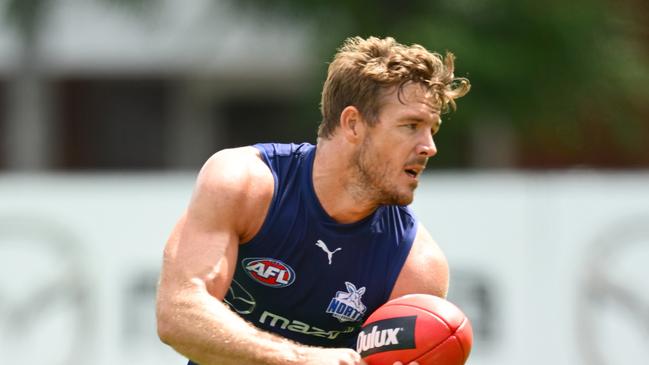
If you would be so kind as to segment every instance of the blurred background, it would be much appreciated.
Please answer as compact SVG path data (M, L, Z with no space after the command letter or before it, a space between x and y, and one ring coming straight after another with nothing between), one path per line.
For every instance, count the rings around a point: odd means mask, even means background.
M162 248L172 225L187 203L198 168L216 150L259 142L314 142L319 119L319 97L329 60L348 36L393 36L403 44L417 43L440 53L451 51L456 55L456 75L470 78L473 90L458 102L458 111L444 116L444 127L436 139L439 152L429 167L413 207L447 254L452 270L450 297L473 319L477 342L468 364L637 364L649 362L649 161L649 3L643 0L518 1L514 0L418 0L401 2L353 0L191 0L0 0L0 363L47 364L98 363L182 364L182 358L157 341L153 308Z

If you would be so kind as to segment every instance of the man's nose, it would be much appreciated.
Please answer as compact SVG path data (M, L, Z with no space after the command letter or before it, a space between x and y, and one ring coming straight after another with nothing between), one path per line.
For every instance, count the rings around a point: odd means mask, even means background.
M416 151L418 155L429 157L433 157L437 152L437 150L432 134L428 134L425 139L425 140L420 143L417 147L417 151Z

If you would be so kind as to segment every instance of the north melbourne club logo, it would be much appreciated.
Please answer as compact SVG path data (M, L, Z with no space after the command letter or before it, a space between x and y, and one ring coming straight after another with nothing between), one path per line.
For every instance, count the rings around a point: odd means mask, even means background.
M330 302L325 313L330 313L333 317L338 319L340 322L357 321L361 320L366 311L366 306L361 302L361 298L367 289L364 287L357 289L355 285L349 282L345 282L345 285L348 291L337 291L335 296Z

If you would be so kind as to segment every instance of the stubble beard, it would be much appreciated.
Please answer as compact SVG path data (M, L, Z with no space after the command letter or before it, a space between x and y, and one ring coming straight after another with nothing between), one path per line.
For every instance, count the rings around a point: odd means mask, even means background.
M411 203L413 199L413 193L408 194L400 193L398 188L394 182L389 177L388 167L376 158L376 154L372 153L372 149L369 137L366 137L358 151L354 155L351 160L353 175L350 190L354 199L363 205L369 201L377 206L384 205L407 205ZM411 188L414 190L416 184Z

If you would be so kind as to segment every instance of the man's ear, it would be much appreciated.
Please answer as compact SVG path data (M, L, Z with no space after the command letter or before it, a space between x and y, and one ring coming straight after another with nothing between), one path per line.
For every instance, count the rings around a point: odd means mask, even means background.
M344 137L351 143L357 143L362 140L363 135L365 128L365 123L359 110L354 106L347 106L342 110L340 117L340 127Z

